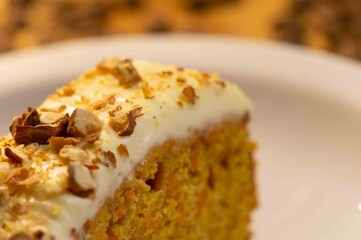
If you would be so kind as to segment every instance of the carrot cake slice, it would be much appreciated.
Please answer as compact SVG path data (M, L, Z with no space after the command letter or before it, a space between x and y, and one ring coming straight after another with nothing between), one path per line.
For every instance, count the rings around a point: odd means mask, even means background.
M9 135L0 138L0 239L20 240L119 239L250 239L249 225L251 213L256 205L253 152L255 144L249 138L247 124L252 105L246 96L236 85L221 79L217 74L210 74L200 71L128 59L113 58L102 62L94 69L59 89L37 108L31 108L13 119Z

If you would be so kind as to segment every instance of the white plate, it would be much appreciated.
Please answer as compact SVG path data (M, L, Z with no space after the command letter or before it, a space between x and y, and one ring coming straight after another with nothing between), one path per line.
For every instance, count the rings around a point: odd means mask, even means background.
M134 36L91 39L53 45L43 48L17 53L12 53L0 56L0 132L5 135L12 115L25 111L27 106L36 106L44 97L66 81L73 78L105 57L117 55L145 59L220 72L222 76L239 83L254 101L256 106L253 116L252 129L253 137L259 141L257 178L260 198L260 205L254 217L253 230L255 240L303 240L315 239L320 240L361 239L361 138L361 68L357 63L327 54L279 44L232 39L222 37L199 35L153 35L151 36Z

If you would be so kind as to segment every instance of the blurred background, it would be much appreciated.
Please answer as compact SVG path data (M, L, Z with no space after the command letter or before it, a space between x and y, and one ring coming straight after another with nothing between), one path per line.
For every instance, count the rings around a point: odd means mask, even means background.
M198 32L217 33L238 36L244 36L285 41L301 44L338 53L353 58L361 60L361 0L0 0L0 52L21 48L36 46L41 44L63 40L102 35L148 32Z

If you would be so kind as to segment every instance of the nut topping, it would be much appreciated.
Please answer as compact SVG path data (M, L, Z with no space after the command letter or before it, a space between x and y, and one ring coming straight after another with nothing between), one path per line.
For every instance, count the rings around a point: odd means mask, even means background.
M113 94L112 96L109 97L103 100L100 100L95 102L90 105L90 109L91 108L95 110L97 110L101 109L105 107L109 104L109 105L113 105L116 101L116 99Z
M16 152L9 147L6 147L5 150L5 155L9 158L9 162L12 164L17 165L22 165L23 161L23 158L19 156L19 155L15 153Z
M69 178L68 179L68 189L75 194L81 197L88 197L94 194L94 190L96 187L96 183L91 174L88 168L78 163L71 163L68 169Z
M142 107L138 107L122 115L115 117L111 117L109 120L108 124L112 127L114 131L116 131L119 136L128 136L132 134L136 125L136 118L140 116Z
M188 86L184 88L182 92L183 96L184 96L186 101L194 105L197 98L198 98L193 87L189 86Z
M22 126L18 126L14 128L15 130L13 135L16 143L21 144L28 144L33 143L46 144L51 136L65 136L69 120L69 116L65 114L65 116L61 118L53 124L40 124L35 126L29 125Z
M117 151L120 157L121 156L129 157L129 153L126 145L125 144L121 144L117 147Z
M80 140L75 138L69 137L68 138L62 137L58 137L54 136L49 139L49 144L52 149L56 152L59 153L60 150L66 145L75 145L73 146L80 144L81 142Z
M105 157L106 157L106 161L109 163L110 163L111 166L115 168L116 166L116 158L113 152L109 151L107 151Z
M70 118L68 129L67 128L68 135L74 137L83 138L90 134L98 133L101 129L103 124L102 122L96 115L89 111L80 108L76 108L72 114Z
M61 118L64 117L64 114L52 112L42 112L40 115L40 123L45 124L50 124L55 122Z
M140 85L142 91L144 96L146 99L150 99L154 98L154 90L149 86L148 82L144 82L144 83Z
M65 145L59 152L59 156L65 159L68 159L72 161L77 161L82 162L88 159L88 154L82 149L78 147L71 145Z
M39 115L36 109L35 109L28 107L28 112L23 113L21 116L16 117L13 119L13 123L10 127L10 131L13 136L15 135L17 127L20 126L35 126L39 124L39 122L40 124Z
M141 81L141 78L139 74L129 59L124 59L126 60L119 60L115 66L113 70L113 74L118 80L120 85L125 88L129 88L134 86L136 84Z

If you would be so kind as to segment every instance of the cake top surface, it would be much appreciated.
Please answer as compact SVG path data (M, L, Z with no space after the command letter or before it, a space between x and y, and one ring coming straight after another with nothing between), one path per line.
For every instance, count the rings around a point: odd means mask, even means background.
M207 125L219 122L226 117L242 117L251 109L251 104L238 87L219 78L218 74L210 74L200 71L140 61L114 58L102 62L95 68L74 81L67 84L50 96L37 108L28 108L28 111L14 118L10 128L11 134L0 138L0 224L0 238L15 240L27 236L31 239L68 239L76 235L83 235L82 226L89 219L93 217L104 202L126 178L131 178L135 166L142 161L150 149L170 138L182 138L188 136L191 132L205 130Z

